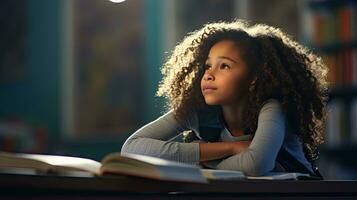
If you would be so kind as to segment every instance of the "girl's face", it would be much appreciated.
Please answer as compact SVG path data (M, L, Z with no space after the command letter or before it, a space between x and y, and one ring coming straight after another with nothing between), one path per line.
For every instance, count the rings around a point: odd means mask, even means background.
M240 52L237 44L230 40L222 40L213 45L210 51L207 59L205 65L205 72L201 80L201 90L207 104L210 105L231 105L237 103L243 94L244 95L248 90L248 67L245 62L241 59Z

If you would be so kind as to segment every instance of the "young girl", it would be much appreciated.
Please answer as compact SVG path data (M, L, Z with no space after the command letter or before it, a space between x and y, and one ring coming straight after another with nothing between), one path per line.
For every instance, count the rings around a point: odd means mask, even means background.
M177 46L162 68L163 79L156 94L168 98L167 109L163 115L139 129L126 140L121 150L122 153L130 153L143 154L181 162L200 165L210 168L242 171L248 175L259 176L272 171L300 172L321 177L313 163L317 158L318 146L323 143L326 104L328 99L326 78L327 68L320 58L293 40L279 29L270 26L259 24L252 26L242 20L235 20L231 22L222 22L207 24L201 29L191 33ZM180 142L175 139L190 130L194 137L191 141Z

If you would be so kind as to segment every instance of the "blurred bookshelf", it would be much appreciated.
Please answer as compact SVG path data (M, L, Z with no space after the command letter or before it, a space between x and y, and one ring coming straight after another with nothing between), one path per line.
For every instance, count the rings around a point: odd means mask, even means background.
M307 0L305 4L302 21L303 27L303 39L313 51L321 55L323 60L327 65L329 69L328 76L328 80L330 84L329 93L328 112L325 136L325 142L320 151L336 163L342 163L346 166L357 166L357 161L350 158L357 153L357 70L357 1L347 0ZM355 178L357 175L356 171L352 170ZM345 177L351 177L351 173Z

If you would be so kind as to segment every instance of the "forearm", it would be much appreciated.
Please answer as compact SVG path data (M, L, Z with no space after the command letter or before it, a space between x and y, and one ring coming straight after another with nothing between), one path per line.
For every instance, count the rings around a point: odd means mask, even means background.
M249 146L250 142L251 141L241 141L237 142L222 142L208 143L200 142L200 147L199 145L200 151L200 162L218 159L233 155L245 150Z
M170 160L192 164L199 164L199 144L187 143L171 142L158 140L149 138L136 138L126 142L123 146L121 150L122 153L132 153L146 155L165 159Z

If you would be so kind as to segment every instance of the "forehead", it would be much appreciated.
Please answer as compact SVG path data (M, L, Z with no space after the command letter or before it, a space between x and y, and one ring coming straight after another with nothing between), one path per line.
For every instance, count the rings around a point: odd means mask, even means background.
M240 56L240 52L239 49L238 44L231 40L223 40L214 44L211 48L209 53L209 57L214 56L220 56L224 55L227 56L236 57L236 58Z

